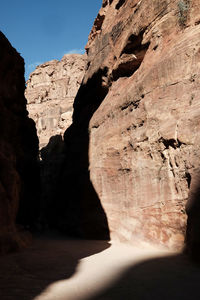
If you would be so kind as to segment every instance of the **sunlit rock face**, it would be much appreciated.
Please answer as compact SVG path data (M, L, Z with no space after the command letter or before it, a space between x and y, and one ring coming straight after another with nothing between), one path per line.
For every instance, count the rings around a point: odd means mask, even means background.
M74 103L73 125L65 134L65 141L68 146L68 160L66 167L73 165L76 176L76 194L81 185L81 176L89 169L89 181L100 201L107 217L111 238L134 243L144 241L172 248L182 248L184 243L187 219L185 210L189 189L200 164L200 124L199 120L200 114L199 96L200 84L199 70L200 50L200 15L197 1L178 1L164 0L160 1L118 0L109 1L105 0L92 28L86 48L88 58L87 71ZM188 228L190 244L196 239L195 230L191 230L195 207L192 203L188 209L190 224ZM88 205L87 193L81 193L79 199L88 216L92 204ZM64 177L73 181L68 167ZM198 225L200 213L196 211Z
M48 144L50 137L57 135L61 135L72 122L72 112L73 102L84 75L86 62L86 55L74 54L65 54L61 60L62 61L53 60L38 66L34 72L32 72L28 81L25 93L28 103L27 109L28 109L30 117L33 118L36 123L37 131L40 142L40 149Z
M30 225L35 217L37 212L37 193L38 187L36 178L37 168L38 141L34 121L28 118L28 114L26 108L26 100L24 96L25 83L24 76L24 61L14 48L11 45L1 31L0 34L0 132L1 130L0 138L0 254L15 250L26 245L29 241L28 236L15 225L17 214L19 223L25 223ZM23 205L23 210L20 209Z

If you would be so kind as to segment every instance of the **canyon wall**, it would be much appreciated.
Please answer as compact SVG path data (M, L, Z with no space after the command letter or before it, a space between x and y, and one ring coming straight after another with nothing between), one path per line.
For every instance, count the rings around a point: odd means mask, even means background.
M89 37L86 48L88 61L86 74L74 102L73 124L65 133L65 143L67 147L67 156L61 181L68 183L68 188L71 192L68 198L68 217L75 207L81 207L79 212L79 223L86 236L96 227L92 225L92 220L99 219L98 227L101 222L94 208L96 203L101 203L104 216L104 230L108 226L111 238L134 243L140 241L149 242L174 249L183 248L187 221L186 202L188 215L187 242L191 250L192 245L200 245L198 225L200 213L198 200L200 141L200 124L199 120L200 112L199 98L200 82L199 72L200 68L200 17L198 0L186 1L158 0L154 1L130 0L104 0ZM87 186L92 191L88 197Z
M36 122L37 131L39 139L40 149L40 177L41 181L40 200L40 210L39 217L37 221L37 226L43 230L50 228L57 228L61 230L65 229L66 225L59 225L70 221L72 217L64 218L62 222L60 216L67 209L67 205L63 207L63 202L65 203L70 196L68 191L66 191L66 182L64 182L62 188L65 190L59 201L58 195L60 194L60 177L66 156L66 148L63 139L63 133L72 123L73 102L85 72L86 64L86 55L74 54L65 54L61 61L55 60L50 61L38 66L34 72L30 74L25 93L28 103L27 108L29 112L29 116ZM77 214L71 210L70 214Z
M24 232L21 226L16 226L16 217L19 223L30 225L37 213L37 199L38 183L36 178L38 177L37 161L38 149L38 139L36 133L35 125L32 119L28 118L28 113L26 109L26 100L24 96L25 85L24 74L24 61L14 48L11 45L1 31L0 34L0 124L1 133L0 138L0 254L15 250L26 245L30 242L30 238L28 234Z
M86 55L74 54L65 54L61 60L62 61L54 60L45 63L38 66L34 72L32 72L27 82L27 85L25 93L28 103L27 108L29 112L29 116L36 122L37 131L40 143L40 149L48 144L50 137L57 135L62 135L66 129L72 123L72 112L73 102L84 75L86 63Z

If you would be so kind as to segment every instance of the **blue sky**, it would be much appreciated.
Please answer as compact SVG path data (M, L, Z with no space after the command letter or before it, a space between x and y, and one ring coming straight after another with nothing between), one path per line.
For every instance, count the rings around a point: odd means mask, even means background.
M11 43L14 48L21 54L25 61L26 75L26 80L30 72L31 72L35 69L36 65L53 59L58 59L60 60L65 53L82 53L87 42L88 36L93 24L94 20L97 15L102 3L102 0L34 0L30 1L20 0L6 0L1 1L0 14L0 30L4 33Z

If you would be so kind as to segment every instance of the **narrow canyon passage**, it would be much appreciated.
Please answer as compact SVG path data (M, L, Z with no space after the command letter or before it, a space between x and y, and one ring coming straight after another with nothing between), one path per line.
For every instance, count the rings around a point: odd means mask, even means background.
M199 267L190 262L185 256L180 254L150 247L134 247L123 244L114 243L110 244L103 241L73 240L67 240L60 236L47 236L37 237L34 242L31 248L27 249L20 253L11 254L0 258L0 300L85 300L138 299L152 299L156 300L165 299L177 300L178 299L198 299L200 274Z
M175 1L154 1L124 0L104 0L89 37L84 56L65 55L60 62L54 60L41 65L30 77L25 95L24 60L11 45L4 35L0 33L0 66L0 129L0 255L0 300L116 300L198 299L200 276L200 187L200 124L199 120L200 112L199 98L200 86L200 19L198 0L191 2L182 1L182 7ZM183 249L198 262L193 263L181 250ZM33 232L33 242L31 245L31 235L26 230Z

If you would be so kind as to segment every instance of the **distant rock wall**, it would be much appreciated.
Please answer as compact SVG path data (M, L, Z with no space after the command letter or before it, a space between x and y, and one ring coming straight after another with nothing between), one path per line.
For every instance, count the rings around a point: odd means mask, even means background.
M25 95L28 101L28 105L27 108L29 112L29 116L36 122L37 131L40 143L40 149L48 144L50 137L61 134L71 125L72 119L73 102L85 72L86 60L86 55L72 54L64 55L61 61L53 60L45 63L38 66L35 71L31 73L29 80L27 81L27 85Z
M196 234L198 230L200 211L195 209L197 200L199 181L195 179L200 167L200 107L199 103L200 81L200 17L198 0L186 1L158 0L154 1L124 0L104 0L102 7L94 23L86 48L88 59L87 70L74 103L73 125L65 133L65 140L68 150L63 182L68 182L71 190L74 181L74 191L68 200L72 207L77 200L82 206L81 220L88 220L87 226L82 225L87 235L92 226L88 225L94 217L91 194L89 201L81 180L85 179L85 186L88 184L104 209L110 232L112 238L133 243L140 241L149 242L172 248L181 248L184 244L187 218L185 207L188 198L189 190L191 195L187 207L188 216L187 243L200 246L200 235ZM190 190L195 185L196 193ZM74 171L69 171L72 165Z
M25 217L27 222L30 224L37 212L37 196L38 186L37 180L38 176L37 169L38 141L34 121L28 118L28 113L26 109L26 100L24 96L25 85L24 74L24 61L14 48L11 45L1 31L0 33L0 132L1 130L0 139L0 254L15 250L26 245L29 241L29 238L21 228L16 226L16 218L18 218L19 223L23 223L22 219ZM21 209L21 204L23 207L23 212Z

